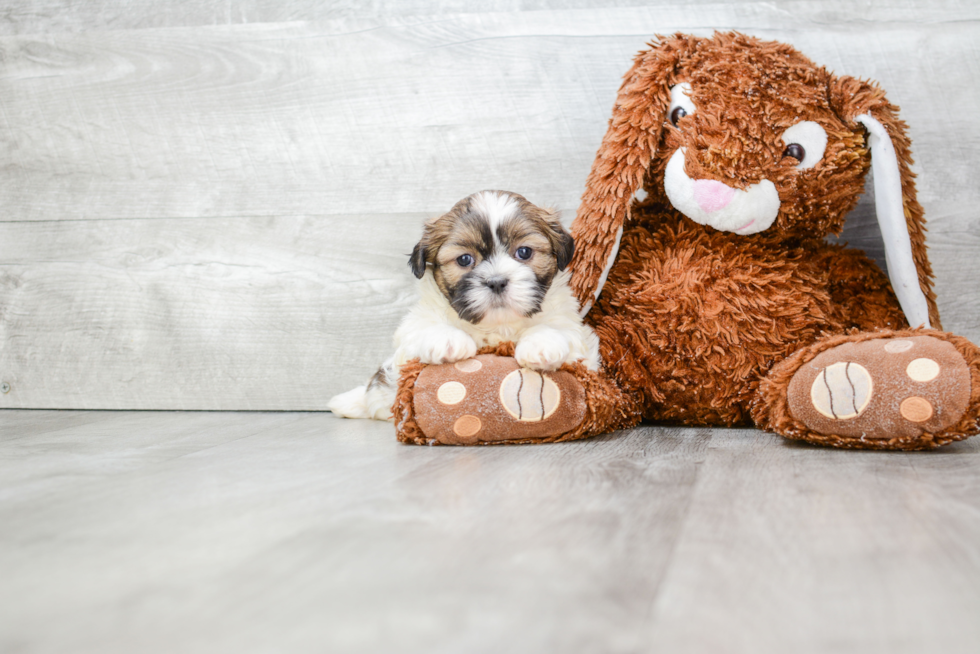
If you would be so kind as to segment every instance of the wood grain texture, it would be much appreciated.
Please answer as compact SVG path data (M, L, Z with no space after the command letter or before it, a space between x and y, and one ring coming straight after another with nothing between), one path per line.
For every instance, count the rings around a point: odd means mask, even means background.
M537 201L574 209L606 124L616 89L634 53L656 33L734 29L791 42L812 58L841 73L879 79L912 127L927 215L955 199L977 201L975 180L980 138L968 112L943 109L976 105L980 98L976 82L979 6L971 19L944 20L923 9L928 25L904 20L863 26L874 38L855 39L856 27L842 16L827 24L828 16L788 13L773 5L750 3L713 7L711 12L677 7L450 15L446 16L139 30L0 38L4 64L0 85L1 134L0 220L376 213L440 210L481 187L517 189Z
M329 414L80 412L7 411L0 425L0 613L0 651L41 653L220 652L624 652L824 653L899 654L929 651L970 654L980 648L980 520L980 440L965 441L931 453L848 452L801 446L752 430L705 430L646 427L587 441L528 447L430 448L399 446L385 423L340 420Z
M508 188L573 214L622 76L635 52L656 32L734 29L785 41L838 72L879 80L910 126L945 327L980 342L980 292L971 271L980 249L976 207L980 205L980 131L967 108L980 105L980 6L969 2L856 4L839 1L605 7L591 0L466 3L224 3L69 3L49 1L14 4L0 19L0 121L0 379L13 387L0 397L0 407L187 409L321 409L327 397L360 382L388 352L391 333L414 293L403 263L423 218L444 211L463 195L481 188ZM882 257L869 202L864 201L843 238Z
M7 301L0 307L0 334L6 346L0 352L0 369L11 390L0 396L0 406L61 408L276 409L323 409L330 396L368 378L391 350L391 334L416 297L415 280L407 265L407 256L418 237L423 216L349 216L343 221L317 216L266 218L6 223L0 226L0 287Z
M199 26L211 26L302 21L317 21L387 17L443 16L447 14L524 12L531 11L637 9L651 4L645 0L458 0L379 0L318 2L314 0L206 0L191 2L184 0L103 0L98 3L81 3L70 0L14 0L7 3L0 26L0 34L7 35ZM777 0L767 5L787 14L819 24L835 21L916 21L922 18L922 4L891 0L857 5L847 0ZM929 14L934 20L945 21L968 20L975 18L975 9L969 0L937 0L929 4ZM706 0L686 0L684 7L698 6L699 10L717 12L719 8L737 4L761 5L757 2ZM669 8L670 3L661 3L660 8Z
M978 442L970 442L935 457L904 454L890 458L847 456L853 452L818 449L758 437L757 431L717 431L712 439L684 530L675 547L669 571L654 606L650 638L651 651L681 651L694 640L703 651L862 652L970 651L980 645L980 626L963 612L980 600L980 545L975 499L980 480L976 473ZM701 627L713 622L712 631Z

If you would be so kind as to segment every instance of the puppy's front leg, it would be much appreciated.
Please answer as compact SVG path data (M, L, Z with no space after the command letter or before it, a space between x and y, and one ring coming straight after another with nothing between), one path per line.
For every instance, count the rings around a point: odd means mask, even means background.
M461 330L448 325L434 325L409 334L403 334L401 341L397 358L402 362L418 357L422 363L429 364L450 363L470 358L475 356L478 348L473 338Z
M527 330L520 338L515 349L515 358L520 365L537 370L554 370L570 359L571 345L565 332L546 326L539 326Z

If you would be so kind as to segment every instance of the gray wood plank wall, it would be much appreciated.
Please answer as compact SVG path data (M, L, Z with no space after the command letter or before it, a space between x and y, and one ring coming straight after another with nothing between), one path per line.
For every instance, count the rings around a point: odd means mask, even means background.
M322 409L328 396L361 381L386 354L391 332L414 296L405 261L422 221L478 188L508 188L573 215L620 80L634 54L655 34L733 29L788 42L836 72L879 80L910 126L945 327L980 342L980 290L972 265L980 253L980 3L966 1L853 4L845 1L670 3L655 7L584 0L409 3L215 2L14 2L0 17L0 376L10 386L0 407L158 409ZM860 225L849 237L864 246L875 241Z

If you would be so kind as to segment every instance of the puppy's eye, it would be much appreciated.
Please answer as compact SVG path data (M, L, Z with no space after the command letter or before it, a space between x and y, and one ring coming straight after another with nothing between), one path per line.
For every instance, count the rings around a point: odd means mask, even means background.
M517 259L522 260L527 260L531 258L533 251L530 247L522 246L517 249L515 254Z
M474 262L473 256L469 254L464 254L457 257L456 262L458 265L465 268L471 266Z
M794 166L800 170L812 168L822 160L828 142L826 132L822 126L812 121L802 121L788 128L782 135L782 141L786 145L782 157L791 157L799 162Z
M674 127L678 127L678 122L683 118L696 112L694 102L690 99L691 87L689 83L683 82L670 88L670 105L667 112L667 118Z
M802 145L791 143L784 149L783 157L791 157L801 162L805 159L806 152Z

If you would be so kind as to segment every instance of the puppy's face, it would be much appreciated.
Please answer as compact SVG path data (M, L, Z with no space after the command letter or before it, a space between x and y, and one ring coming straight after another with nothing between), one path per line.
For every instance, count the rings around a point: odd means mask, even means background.
M571 259L574 247L572 237L561 225L556 214L537 207L520 195L502 191L481 191L461 200L446 214L427 223L421 240L414 249L409 263L419 279L430 269L438 286L460 318L473 323L504 321L537 313L556 273L565 268Z

